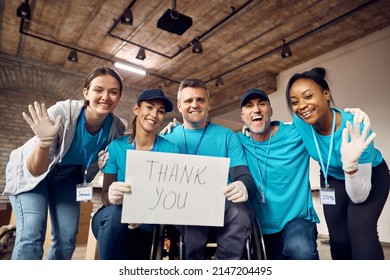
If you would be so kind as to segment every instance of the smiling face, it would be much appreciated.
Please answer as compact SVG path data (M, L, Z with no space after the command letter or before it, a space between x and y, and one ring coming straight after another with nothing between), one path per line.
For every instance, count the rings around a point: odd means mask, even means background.
M292 110L296 114L307 123L313 125L319 124L326 116L327 118L330 112L331 112L329 102L331 95L330 90L324 90L316 83L310 79L302 78L295 81L292 85L290 91L290 102Z
M266 134L270 127L271 119L273 112L272 108L269 102L262 98L256 97L249 100L242 106L241 111L241 119L250 130L252 133L259 134Z
M152 99L154 100L143 101L139 104L135 104L133 111L137 118L136 127L137 131L142 130L146 132L151 132L155 133L162 123L166 112L165 105L163 101L156 99Z
M98 76L91 81L89 88L84 88L83 93L84 97L88 104L87 107L88 114L91 114L97 116L104 116L113 111L116 107L121 97L120 89L120 85L117 79L108 74Z
M186 87L180 91L179 96L177 104L179 112L181 112L183 117L184 127L189 128L201 128L207 125L208 112L210 111L211 107L210 101L204 88L196 87Z

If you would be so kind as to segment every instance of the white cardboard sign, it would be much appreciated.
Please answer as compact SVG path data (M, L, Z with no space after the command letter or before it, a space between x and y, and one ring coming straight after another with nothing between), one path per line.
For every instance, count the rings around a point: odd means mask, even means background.
M227 158L156 152L128 150L126 162L126 176L125 181L131 185L132 192L124 196L122 215L122 223L170 224L183 225L223 226L224 220L225 197L221 191L227 184L230 160Z

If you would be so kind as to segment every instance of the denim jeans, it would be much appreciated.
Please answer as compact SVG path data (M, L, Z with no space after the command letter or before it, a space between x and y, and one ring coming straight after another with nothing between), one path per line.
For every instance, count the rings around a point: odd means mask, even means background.
M319 256L317 248L317 235L318 235L316 223L310 221L305 219L297 219L288 223L282 231L274 234L267 234L263 235L264 243L265 243L267 259L272 260L318 260Z
M153 239L153 231L141 229L146 225L140 225L142 226L131 231L128 227L128 223L121 223L122 205L109 205L107 206L102 206L94 215L92 219L92 231L98 242L98 254L100 260L145 260L150 258L151 250ZM149 229L154 229L151 225Z
M47 255L47 259L57 259L66 260L71 259L76 246L80 209L79 202L76 201L76 184L82 183L81 167L74 165L56 165L49 173L33 190L9 197L12 205L16 220L16 238L13 252L12 259L16 259L33 260L42 259L44 251L43 250L47 225L48 209L49 207L51 222L51 245Z

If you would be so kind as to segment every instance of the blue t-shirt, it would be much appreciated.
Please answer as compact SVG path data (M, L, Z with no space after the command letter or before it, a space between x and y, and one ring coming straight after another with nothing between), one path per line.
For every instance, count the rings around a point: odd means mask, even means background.
M125 178L126 168L126 160L127 150L134 150L133 146L130 142L130 137L131 136L127 135L120 138L114 140L108 145L107 150L109 153L109 158L106 165L101 172L111 174L117 174L117 180L124 182ZM155 144L152 151L159 152L178 153L176 146L172 143L165 139L160 136L157 136Z
M109 136L110 130L112 124L113 118L111 114L107 115L101 130L99 132L94 135L90 134L86 129L82 120L85 113L85 109L84 107L77 121L75 134L69 149L63 158L61 162L63 164L72 164L81 165L85 167L91 156L92 156L90 163L96 162L97 158L98 152L102 150L106 147L106 143ZM86 149L87 160L85 159L84 152L84 145ZM99 134L102 130L102 133L99 140Z
M102 170L103 173L112 174L117 174L117 181L124 182L126 173L126 162L127 150L135 150L134 146L130 142L130 138L129 134L114 140L108 145L107 149L109 156L106 166ZM166 140L160 136L157 136L152 152L161 152L176 153L178 152L176 146L172 143ZM139 227L147 231L153 231L154 225L147 224L143 224Z
M346 129L346 121L350 121L353 127L353 116L351 113L345 112L337 108L331 108L340 113L342 118L341 124L334 134L334 141L329 166L328 175L341 180L345 180L344 172L342 168L342 165L340 149L342 140L342 132L345 127ZM312 158L320 163L318 152L313 137L312 126L294 114L293 117L293 121L298 130L309 153ZM384 160L381 154L374 146L374 142L372 142L363 153L359 159L359 163L371 163L373 167L378 165ZM317 140L324 166L326 167L328 163L328 157L331 135L320 135L313 128L315 136ZM360 130L362 131L364 127L364 124L360 124ZM371 129L368 135L372 134Z
M257 142L241 133L237 133L244 149L245 155L249 170L255 181L256 185L260 190L260 180L263 179L262 188L265 198L265 203L261 203L258 197L250 196L251 203L262 230L264 234L271 234L279 232L285 227L288 222L300 218L309 220L318 224L319 219L314 209L309 179L309 155L296 128L292 125L288 125L277 121L273 121L272 126L279 126L277 133L270 138L272 139L262 142Z
M230 168L238 166L247 166L247 164L243 153L243 149L237 135L231 130L222 126L213 123L209 123L206 128L198 129L185 129L182 125L175 127L171 133L162 136L171 142L176 144L180 153L187 154L192 154L208 156L221 157L230 158ZM228 183L230 183L232 179L228 178ZM206 133L202 134L206 129Z

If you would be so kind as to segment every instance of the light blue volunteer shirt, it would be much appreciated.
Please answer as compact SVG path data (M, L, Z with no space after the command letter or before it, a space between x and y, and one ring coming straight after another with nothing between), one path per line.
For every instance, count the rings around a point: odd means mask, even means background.
M208 123L207 128L195 129L185 129L182 125L175 127L170 134L163 135L163 137L173 143L175 143L178 148L180 153L185 154L192 154L208 156L223 157L230 158L230 167L241 166L246 166L247 164L243 152L242 146L236 134L232 130L216 124ZM228 183L230 183L232 179L228 178ZM206 133L202 132L206 129Z
M107 150L109 153L109 158L106 165L103 169L103 173L112 174L117 174L117 180L124 182L125 178L126 170L126 158L127 150L136 150L133 146L129 141L129 134L120 138L113 140L108 146ZM156 142L152 150L152 151L159 152L178 153L176 146L172 143L165 139L160 136L157 136Z
M85 166L86 162L84 155L84 144L86 149L87 161L88 161L90 156L92 156L91 163L96 161L98 152L102 150L106 147L106 143L110 132L110 129L113 119L112 115L107 115L107 116L102 127L102 133L98 142L99 132L94 135L90 134L86 129L84 124L82 120L85 113L85 109L84 107L77 121L75 134L69 149L62 159L61 164L72 164L81 165Z
M130 137L131 136L127 135L120 138L114 140L108 145L107 150L109 154L109 158L106 165L101 172L111 174L117 174L117 181L125 182L126 166L126 162L127 150L135 150L134 146L130 142ZM161 152L176 153L178 152L176 146L172 143L166 140L160 136L157 136L154 146L151 151L154 152ZM147 231L153 231L155 225L143 224L139 227Z
M342 117L342 120L339 128L334 132L334 141L329 166L328 175L340 180L345 180L345 176L342 167L341 155L340 150L342 139L342 132L346 125L346 121L350 121L353 126L353 116L351 113L345 112L337 108L331 108L340 113ZM318 162L320 161L316 146L313 137L312 126L306 123L294 113L293 118L293 122L298 130L311 157ZM373 168L378 165L383 161L382 153L374 147L374 142L372 142L363 153L359 159L359 163L372 163ZM325 169L327 164L331 137L331 135L321 135L316 132L315 133ZM362 131L365 125L360 124L360 130ZM369 136L372 132L370 129Z
M260 180L263 179L263 183L262 187L265 199L265 203L260 203L260 197L256 197L250 196L250 200L256 216L261 226L263 234L271 234L279 232L285 227L287 223L295 219L305 219L319 224L319 219L313 206L312 197L309 179L309 155L296 128L292 125L284 124L278 121L274 121L270 124L274 126L279 126L277 133L273 135L270 141L259 142L255 141L241 133L237 133L244 148L245 155L248 166L258 188L260 187Z

